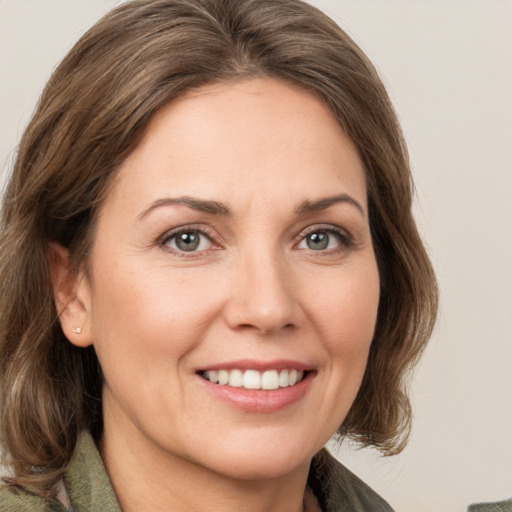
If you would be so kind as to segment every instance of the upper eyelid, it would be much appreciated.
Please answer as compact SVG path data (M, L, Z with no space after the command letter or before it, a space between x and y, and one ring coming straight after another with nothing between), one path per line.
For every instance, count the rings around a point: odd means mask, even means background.
M345 229L332 224L315 224L301 231L299 235L295 238L294 247L299 248L298 246L305 240L307 236L313 233L323 231L336 235L339 239L340 247L321 251L318 251L318 254L331 254L346 250L353 249L356 244L356 241L353 235Z
M301 230L299 234L295 237L298 239L301 239L308 235L317 231L329 231L337 233L351 239L353 238L352 234L348 230L332 224L319 223L321 224L315 224L307 227Z
M168 253L173 253L181 257L192 258L195 256L214 250L220 246L220 245L212 235L208 231L203 228L195 227L190 227L185 225L178 228L171 229L167 231L156 240L157 245ZM176 248L170 246L170 243L178 234L187 232L196 232L207 238L209 246L205 249L190 251L191 252L182 251Z
M192 232L198 232L210 239L213 242L213 235L211 232L211 228L205 227L204 225L184 224L184 225L172 228L166 231L158 237L158 241L163 242L181 233Z
M172 254L176 257L187 259L193 259L211 251L217 250L215 246L219 247L219 245L209 233L202 227L192 227L186 225L168 230L164 234L157 238L157 245L168 254ZM169 242L174 239L181 233L186 233L188 232L196 232L207 238L209 246L205 249L195 250L189 252L180 250L179 248L171 247Z

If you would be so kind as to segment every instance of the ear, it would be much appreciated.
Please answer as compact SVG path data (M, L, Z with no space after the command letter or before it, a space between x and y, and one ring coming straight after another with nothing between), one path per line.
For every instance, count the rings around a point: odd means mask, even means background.
M91 296L89 283L83 271L71 268L69 250L58 244L50 243L48 255L53 288L53 294L62 330L67 339L76 346L86 347L92 344L92 337L90 315Z

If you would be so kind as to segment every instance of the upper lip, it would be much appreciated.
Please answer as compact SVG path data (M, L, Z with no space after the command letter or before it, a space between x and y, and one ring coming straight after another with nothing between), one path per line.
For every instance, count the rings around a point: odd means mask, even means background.
M306 371L314 369L312 366L295 360L283 359L267 361L243 359L244 360L239 360L210 364L206 366L202 366L197 369L198 372L220 370L232 370L236 369L243 370L255 370L259 371L293 369Z

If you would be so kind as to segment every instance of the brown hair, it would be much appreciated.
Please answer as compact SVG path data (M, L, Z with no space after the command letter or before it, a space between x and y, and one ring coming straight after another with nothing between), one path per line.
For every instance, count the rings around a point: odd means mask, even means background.
M95 213L117 168L138 143L149 120L166 103L201 85L238 80L254 76L267 76L287 81L307 90L325 102L358 149L366 168L371 229L381 277L381 294L376 329L363 382L358 395L339 432L365 445L373 445L386 454L398 453L406 443L412 413L406 391L408 373L419 358L433 327L437 309L437 291L434 274L411 214L413 190L406 148L394 111L376 71L355 43L332 21L315 8L299 0L137 0L123 4L101 20L84 35L54 72L20 143L17 158L2 206L0 247L0 378L2 417L0 432L6 459L13 469L15 483L48 495L54 482L60 478L73 452L79 430L88 427L97 438L102 430L101 371L93 349L80 349L65 340L54 303L48 257L49 242L57 242L68 248L76 265L85 262L94 237Z

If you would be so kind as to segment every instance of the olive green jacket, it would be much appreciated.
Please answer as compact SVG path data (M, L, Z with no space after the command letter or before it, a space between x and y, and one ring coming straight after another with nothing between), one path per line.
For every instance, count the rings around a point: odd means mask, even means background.
M482 503L470 505L467 512L512 512L512 497L510 499L498 502L488 503Z
M323 449L313 460L308 483L316 496L322 510L326 512L393 512L389 505L357 477L333 458L327 451ZM122 512L98 451L91 435L85 432L80 435L74 455L65 473L64 481L72 504L72 512ZM67 512L59 502L41 498L22 489L11 487L5 487L0 489L0 512Z

